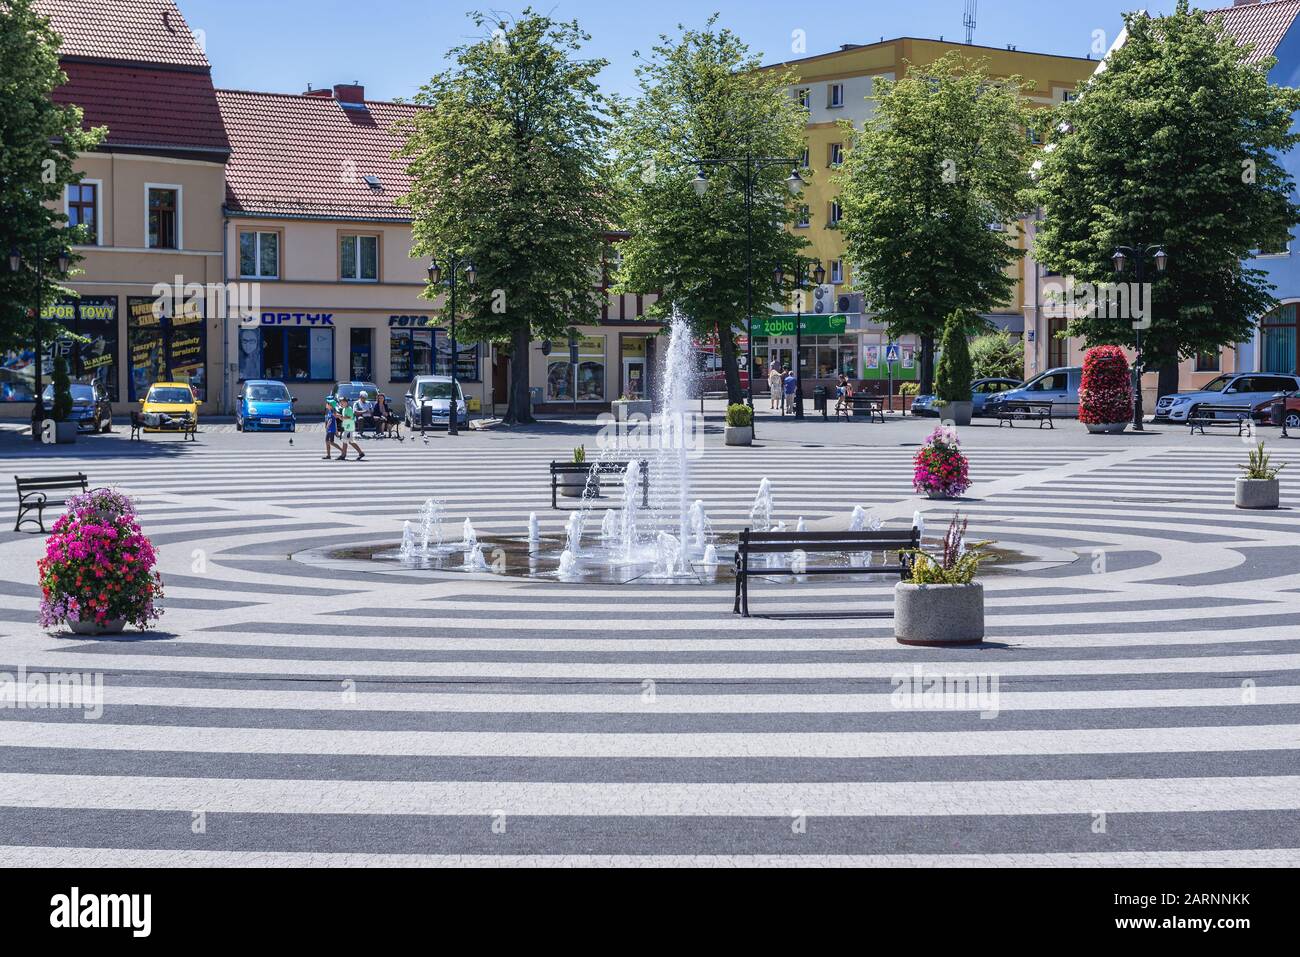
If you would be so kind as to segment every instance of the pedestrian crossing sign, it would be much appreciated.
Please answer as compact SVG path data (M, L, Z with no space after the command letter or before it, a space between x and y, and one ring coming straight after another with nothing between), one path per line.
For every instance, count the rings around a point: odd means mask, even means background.
M886 362L891 363L899 362L901 357L900 348L898 344L891 344L887 346L886 353Z

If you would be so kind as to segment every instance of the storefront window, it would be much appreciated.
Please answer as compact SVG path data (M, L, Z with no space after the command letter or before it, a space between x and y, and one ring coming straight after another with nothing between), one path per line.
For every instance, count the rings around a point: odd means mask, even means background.
M547 368L547 401L602 402L606 400L606 336L593 336L578 339L578 362L576 368L569 360L569 354L551 355Z
M1261 329L1262 351L1260 370L1266 372L1289 374L1295 372L1300 364L1300 358L1296 303L1290 303L1281 306L1260 321Z
M191 386L201 402L206 400L206 326L203 302L198 300L174 305L154 298L128 298L128 347L130 355L130 401L139 401L153 383L161 381L185 382Z
M61 299L46 308L42 315L45 320L89 341L83 344L63 338L57 346L53 329L45 336L42 372L47 381L53 370L54 356L51 350L61 350L72 359L69 370L73 381L89 384L96 381L111 401L119 401L118 357L119 351L118 298L112 296ZM33 402L35 365L31 347L0 355L0 402Z
M355 328L350 331L349 368L351 381L372 381L372 348L373 330L369 328Z
M457 344L458 361L457 366L457 380L464 382L476 382L480 380L479 357L479 347L477 343L466 344L458 339ZM437 369L435 375L451 376L451 343L449 333L444 330L436 330L437 356Z
M266 378L287 381L334 381L334 327L287 327L265 325L257 329L244 329L240 331L240 379Z

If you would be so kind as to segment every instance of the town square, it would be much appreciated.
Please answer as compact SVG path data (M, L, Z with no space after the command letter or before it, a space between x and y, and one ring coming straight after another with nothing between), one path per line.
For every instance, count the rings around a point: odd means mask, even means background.
M345 74L318 76L309 36L348 29L328 11L261 76L240 55L242 5L193 0L0 0L0 254L0 463L6 480L0 568L0 866L67 870L49 927L107 927L87 875L124 869L699 868L1180 872L1205 878L1181 908L1118 878L1077 913L1109 928L1250 929L1249 893L1227 875L1300 865L1300 271L1294 265L1300 0L1260 0L1207 11L1177 0L1146 11L1098 1L1025 27L1029 3L924 2L914 10L854 13L851 36L738 6L638 11L616 36L594 3L488 12L438 6L447 27L416 70L355 36ZM288 32L309 4L268 8L265 32ZM139 908L117 925L150 935ZM419 18L419 3L375 3Z

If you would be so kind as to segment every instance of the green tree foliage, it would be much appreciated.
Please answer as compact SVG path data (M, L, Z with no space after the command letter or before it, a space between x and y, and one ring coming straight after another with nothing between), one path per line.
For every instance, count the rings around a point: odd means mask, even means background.
M653 311L667 317L675 308L692 321L697 335L718 340L731 403L742 398L735 342L736 330L744 328L750 280L755 314L766 317L773 294L772 277L778 265L791 277L806 241L783 227L794 223L799 207L785 184L795 163L773 163L758 169L750 230L745 199L744 159L796 159L802 155L807 114L790 92L794 76L778 70L759 71L759 61L733 32L716 26L716 15L700 31L679 27L680 36L664 36L637 68L640 95L619 112L613 142L622 221L631 234L621 245L622 267L617 277L621 290L663 292ZM711 185L702 199L690 185L700 168L693 161L740 158L739 167L705 166ZM747 255L747 236L752 239L752 257Z
M970 354L974 379L991 378L1007 378L1022 379L1024 374L1024 342L1004 332L994 332L978 336L970 342Z
M846 256L854 265L852 282L889 329L890 338L911 334L921 338L921 391L929 392L933 374L934 346L946 317L956 309L968 314L990 311L1009 302L1016 283L1010 268L1024 253L1008 242L1007 234L989 227L1013 222L1025 211L1032 151L1026 130L1034 125L1034 113L1020 93L1027 85L1018 77L991 82L984 64L952 53L926 66L911 66L899 81L877 81L876 111L859 132L844 125L850 148L839 174Z
M52 411L53 417L56 422L65 422L71 414L73 405L67 359L61 356L55 359L52 377L53 406Z
M935 388L937 397L944 403L971 401L972 364L967 330L970 320L958 309L949 315L944 325L941 352L936 377Z
M603 139L608 126L607 104L595 81L607 62L578 55L590 38L575 22L557 22L528 8L515 22L495 24L482 14L471 14L475 26L492 34L451 50L452 67L430 79L415 100L428 108L400 130L408 139L402 152L415 182L406 200L413 212L413 255L443 259L454 252L473 261L479 274L476 287L458 283L458 307L467 339L484 339L508 345L512 361L508 422L529 422L529 343L535 338L555 338L576 324L595 321L600 310L599 269L604 234L611 225ZM426 295L433 299L444 291L432 288Z
M55 210L67 185L82 178L74 168L77 153L94 149L106 133L105 129L83 130L83 116L80 108L55 105L50 93L68 80L59 68L57 49L60 41L45 19L34 10L33 0L0 0L0 271L0 351L30 345L32 331L30 315L38 296L35 271L37 257L43 258L44 266L39 298L44 307L60 294L55 263L60 252L68 252L72 263L71 244L81 236L65 230L66 217ZM25 268L17 274L11 272L7 262L9 251L15 247L22 253Z
M1114 282L1111 257L1117 245L1164 245L1170 267L1154 284L1150 328L1141 331L1146 367L1161 369L1161 393L1175 390L1178 360L1249 339L1254 319L1275 306L1265 274L1241 263L1254 249L1282 247L1300 212L1292 198L1293 181L1277 159L1300 142L1292 127L1292 116L1300 107L1300 90L1270 85L1267 76L1275 61L1247 62L1249 52L1223 31L1221 21L1181 2L1170 16L1126 15L1128 37L1078 99L1061 107L1053 147L1042 159L1038 193L1046 218L1038 235L1037 255L1049 268L1084 282ZM1133 317L1101 314L1078 317L1067 330L1090 345L1136 345ZM1152 265L1146 280L1157 279Z

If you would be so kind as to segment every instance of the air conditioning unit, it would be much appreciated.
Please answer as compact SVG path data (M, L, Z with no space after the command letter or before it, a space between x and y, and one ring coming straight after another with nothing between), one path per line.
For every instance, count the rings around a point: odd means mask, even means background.
M836 312L844 314L860 314L864 312L864 297L862 293L839 294L836 301Z
M835 311L836 299L834 284L824 284L813 287L813 304L812 313L817 314L830 314Z

